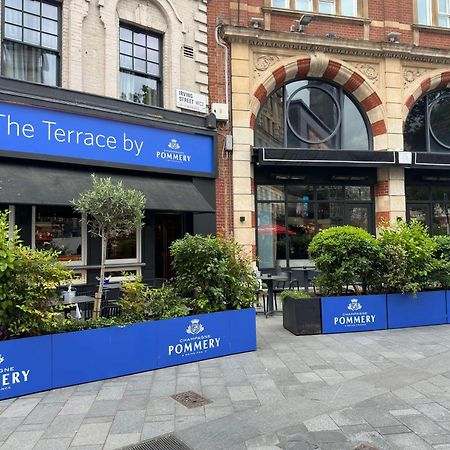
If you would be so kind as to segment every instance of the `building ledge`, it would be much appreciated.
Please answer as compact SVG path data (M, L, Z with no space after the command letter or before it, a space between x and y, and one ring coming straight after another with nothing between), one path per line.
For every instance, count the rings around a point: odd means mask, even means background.
M450 35L450 28L436 26L432 26L420 24L412 24L411 27L414 31L415 30L422 32L429 32L433 33Z
M224 39L232 43L245 43L251 46L305 51L309 53L318 52L365 57L384 58L391 58L404 60L446 64L450 64L450 54L447 49L440 49L416 46L407 44L336 38L332 40L322 36L313 36L302 33L295 33L288 31L281 31L263 30L258 28L228 25L224 25L221 32Z

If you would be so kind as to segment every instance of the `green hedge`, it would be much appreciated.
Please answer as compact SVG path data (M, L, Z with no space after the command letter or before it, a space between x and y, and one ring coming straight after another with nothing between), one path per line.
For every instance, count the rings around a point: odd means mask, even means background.
M350 292L369 294L374 293L413 293L429 289L446 289L450 287L450 237L442 236L430 238L427 227L417 220L413 220L408 223L401 221L391 227L381 227L378 239L359 228L344 226L327 229L317 234L310 243L308 250L319 272L314 282L322 295L344 295Z

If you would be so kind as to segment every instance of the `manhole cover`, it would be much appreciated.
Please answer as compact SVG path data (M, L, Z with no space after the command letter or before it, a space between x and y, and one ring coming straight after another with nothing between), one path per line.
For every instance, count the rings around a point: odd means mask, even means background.
M172 398L188 408L194 408L204 406L212 402L192 391L188 391L174 395L170 396Z
M122 448L122 450L193 450L187 446L181 441L172 435L165 435L150 440L144 441L138 444Z

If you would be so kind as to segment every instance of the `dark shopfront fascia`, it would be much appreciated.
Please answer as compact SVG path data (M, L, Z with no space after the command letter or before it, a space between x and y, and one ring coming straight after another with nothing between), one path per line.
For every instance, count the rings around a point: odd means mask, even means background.
M108 251L107 272L116 280L122 279L124 272L142 274L144 279L171 277L169 247L172 241L188 233L215 234L215 186L216 164L215 158L216 138L214 123L209 117L180 113L87 94L0 78L0 120L6 121L11 109L10 122L19 123L19 128L12 124L9 130L12 135L22 126L20 111L14 107L23 107L29 122L34 125L34 138L44 139L46 132L39 136L39 117L32 114L55 114L49 121L68 120L74 128L88 118L91 127L101 126L120 137L120 133L144 137L140 165L136 164L138 157L129 158L128 152L120 161L114 160L103 147L91 160L73 157L73 152L87 149L72 147L65 142L50 143L48 148L41 145L33 145L30 128L25 129L28 146L25 151L18 139L8 141L6 122L0 125L0 209L11 208L11 224L17 225L23 242L36 248L56 248L63 250L61 257L80 277L79 283L95 284L100 262L100 241L89 234L84 220L75 214L69 202L91 186L91 174L110 177L115 181L122 181L124 186L141 190L146 197L144 226L134 234L111 243ZM156 160L157 149L161 154L160 146L164 147L164 155L179 155L180 161ZM104 145L107 138L101 138L99 142ZM58 148L58 154L51 152L53 148ZM128 157L132 163L123 162Z

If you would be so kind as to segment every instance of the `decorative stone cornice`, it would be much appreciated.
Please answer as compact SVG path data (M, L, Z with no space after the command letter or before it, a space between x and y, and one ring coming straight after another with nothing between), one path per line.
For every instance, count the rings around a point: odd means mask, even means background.
M310 36L303 34L288 32L273 31L244 27L227 25L222 27L221 33L223 38L232 43L245 43L254 47L302 51L311 53L320 52L331 54L378 58L394 58L409 61L417 61L429 63L450 64L450 51L446 50L385 42L376 42L363 40L335 39L331 40L325 37Z

